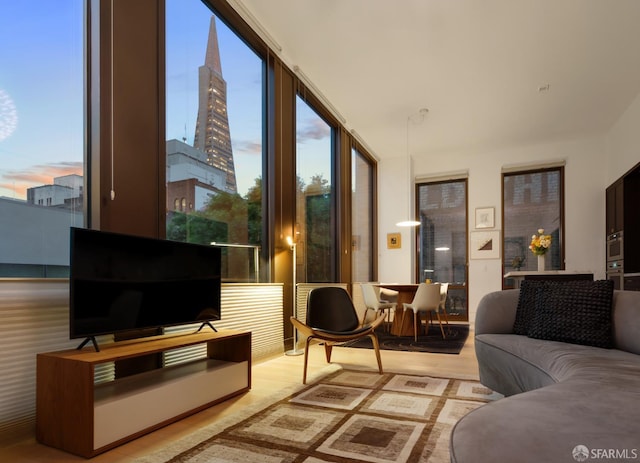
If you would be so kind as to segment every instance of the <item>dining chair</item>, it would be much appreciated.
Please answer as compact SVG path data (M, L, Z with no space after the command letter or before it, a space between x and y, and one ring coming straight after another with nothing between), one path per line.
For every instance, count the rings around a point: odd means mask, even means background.
M446 310L446 303L448 295L448 291L449 283L440 283L440 296L441 296L439 308L438 310L444 315L445 323L447 326L447 333L449 332L448 327L449 323L448 318L448 314ZM432 313L438 311L434 311L429 313L429 322L433 324L433 320Z
M439 309L443 314L444 316L447 327L449 323L448 318L448 314L446 310L446 304L448 296L448 291L449 283L440 283L440 293L441 297Z
M435 312L439 322L443 338L443 340L446 336L440 319L439 310L441 302L441 291L439 283L428 284L426 283L420 283L412 302L410 303L403 303L403 326L404 324L404 317L408 309L412 309L414 316L414 341L417 341L417 332L418 324L422 325L421 318L417 315L421 312Z
M381 313L385 315L386 323L386 329L390 330L390 316L391 310L396 308L396 303L380 299L377 294L375 288L372 284L365 283L361 285L364 301L367 310L372 310L377 313ZM364 320L366 320L366 311L365 313Z
M306 384L309 344L313 338L324 341L326 360L330 364L333 345L365 337L371 337L377 361L379 373L383 373L378 339L375 330L384 320L384 313L380 314L373 322L365 324L360 322L357 312L347 291L340 287L319 287L311 290L308 294L306 324L294 317L290 317L291 322L302 335L307 337L304 352L303 384Z

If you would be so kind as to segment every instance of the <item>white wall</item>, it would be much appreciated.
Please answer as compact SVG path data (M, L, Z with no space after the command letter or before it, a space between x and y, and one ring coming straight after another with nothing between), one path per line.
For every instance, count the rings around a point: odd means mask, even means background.
M413 282L414 264L413 242L414 236L413 229L396 227L397 222L408 219L409 207L408 203L410 192L406 167L406 157L380 160L378 167L378 278L382 282L391 283ZM401 247L397 249L387 249L387 233L401 233Z
M501 229L501 170L503 166L524 165L549 161L565 160L565 239L565 269L594 272L594 278L605 278L605 191L608 179L603 165L606 151L605 136L592 137L481 151L470 150L425 156L413 155L414 176L433 175L467 170L469 175L468 208L470 232L474 226L475 207L496 207L496 228ZM379 171L379 281L414 282L414 250L413 231L395 227L395 223L406 215L408 197L406 163L406 158L381 160ZM476 306L481 297L492 291L500 290L502 286L502 268L500 259L469 260L469 300L470 322L474 319ZM402 249L390 250L386 248L386 233L402 232Z
M635 99L630 105L614 126L609 132L606 138L607 148L607 162L606 166L607 176L607 185L612 183L634 166L640 161L640 94L638 94Z

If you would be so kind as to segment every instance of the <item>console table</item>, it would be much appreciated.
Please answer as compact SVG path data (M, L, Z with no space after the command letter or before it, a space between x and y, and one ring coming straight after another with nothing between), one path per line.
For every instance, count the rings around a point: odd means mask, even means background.
M89 458L203 409L249 390L251 386L251 332L225 330L218 332L201 332L192 334L168 335L102 345L99 353L89 348L37 354L36 414L36 437L39 442L78 455ZM206 343L208 355L203 359L146 372L94 385L95 365Z
M515 271L509 272L504 275L504 279L512 279L514 282L514 288L519 288L522 281L525 280L554 280L558 281L577 280L593 280L593 273L573 271L557 270L553 270L549 271Z

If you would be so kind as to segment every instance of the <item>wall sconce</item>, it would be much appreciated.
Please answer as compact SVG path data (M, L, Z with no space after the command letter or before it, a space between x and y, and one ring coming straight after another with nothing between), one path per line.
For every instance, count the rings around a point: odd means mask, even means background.
M293 313L297 318L297 276L296 272L297 260L296 243L291 236L287 236L286 241L292 252L292 295ZM293 348L285 352L285 355L292 356L302 355L303 351L298 349L298 331L294 326Z

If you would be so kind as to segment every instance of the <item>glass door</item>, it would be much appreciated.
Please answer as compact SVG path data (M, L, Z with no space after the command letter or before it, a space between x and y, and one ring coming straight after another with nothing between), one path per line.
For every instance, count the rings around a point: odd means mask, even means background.
M450 320L468 321L467 250L467 179L440 182L424 183L416 185L417 207L417 214L421 223L417 231L417 281L421 282L427 280L434 282L449 283L446 307Z

